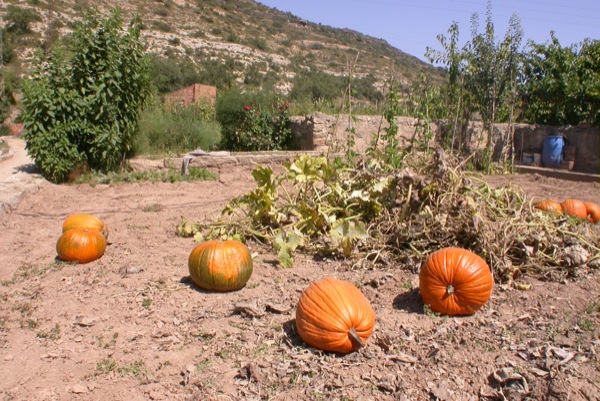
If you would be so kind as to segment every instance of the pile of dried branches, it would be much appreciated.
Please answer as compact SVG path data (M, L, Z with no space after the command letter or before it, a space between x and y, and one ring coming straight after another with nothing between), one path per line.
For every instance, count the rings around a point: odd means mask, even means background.
M369 255L373 256L373 249L386 250L377 252L377 256L399 260L416 269L429 253L446 246L455 246L468 249L487 259L498 282L511 284L521 277L526 276L555 281L575 278L583 274L590 268L600 268L600 225L567 216L559 217L537 210L519 187L511 186L492 188L483 175L464 169L462 164L438 150L432 154L421 154L409 155L404 168L397 176L398 195L397 206L391 209L370 226L370 238L379 242L367 245Z

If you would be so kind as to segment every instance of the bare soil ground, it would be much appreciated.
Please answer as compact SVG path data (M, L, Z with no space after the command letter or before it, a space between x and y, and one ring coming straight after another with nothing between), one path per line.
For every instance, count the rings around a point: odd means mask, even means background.
M473 400L600 400L600 272L592 271L574 281L558 283L523 279L531 288L523 291L496 285L488 305L471 317L449 318L425 314L419 294L417 273L397 264L373 269L358 268L350 261L317 260L308 255L298 255L294 268L282 269L268 250L255 243L248 244L254 256L254 272L246 287L233 293L210 293L197 289L188 278L187 259L195 241L174 235L182 215L192 222L206 221L219 212L231 198L254 188L249 167L240 166L221 170L217 181L169 184L69 185L45 184L24 196L0 221L0 400L40 401L104 400ZM343 356L318 351L303 344L294 331L295 306L301 293L313 280L332 275L355 283L371 301L377 316L375 331L363 351ZM82 266L57 262L55 246L64 217L76 212L92 213L103 219L110 228L109 246L103 258ZM559 180L538 176L516 175L489 178L493 185L517 184L529 195L562 200L573 196L600 203L599 184Z

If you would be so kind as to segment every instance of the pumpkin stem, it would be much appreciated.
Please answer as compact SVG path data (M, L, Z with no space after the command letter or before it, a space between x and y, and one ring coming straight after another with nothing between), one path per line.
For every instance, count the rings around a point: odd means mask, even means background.
M453 285L451 284L449 284L447 288L447 293L448 295L452 295L455 291L455 289Z
M358 345L358 347L359 349L365 346L365 344L360 337L356 332L354 327L353 327L348 331L348 335L351 340L354 343L352 344Z

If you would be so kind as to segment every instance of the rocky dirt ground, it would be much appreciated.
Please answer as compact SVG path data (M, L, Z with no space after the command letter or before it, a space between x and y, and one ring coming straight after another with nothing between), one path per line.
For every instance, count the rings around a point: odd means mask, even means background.
M573 282L542 282L525 277L521 283L531 285L527 291L496 285L489 304L473 316L461 318L442 317L424 313L419 294L417 273L401 265L380 266L376 269L358 268L350 261L317 260L309 255L299 255L293 269L280 268L271 252L255 243L247 244L254 255L254 272L246 287L233 293L210 293L199 290L188 279L187 258L195 243L191 238L176 237L175 229L183 215L190 221L206 221L221 210L229 199L254 188L249 167L238 166L221 169L215 181L170 184L58 185L37 181L0 219L0 399L38 401L109 400L593 400L600 400L600 272L588 271ZM344 356L321 352L307 346L298 337L294 328L295 307L302 291L312 282L328 275L354 282L372 303L377 317L375 332L362 351ZM57 262L55 246L64 217L75 212L93 213L103 219L110 228L109 246L103 258L82 266ZM490 177L492 185L517 184L531 196L560 198L577 197L600 203L599 183L576 182L529 175ZM15 175L1 176L0 185L5 195ZM21 166L17 174L35 174Z

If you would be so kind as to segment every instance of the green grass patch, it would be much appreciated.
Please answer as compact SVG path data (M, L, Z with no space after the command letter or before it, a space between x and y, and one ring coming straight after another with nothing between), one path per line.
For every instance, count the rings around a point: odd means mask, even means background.
M212 180L216 179L216 175L204 168L189 167L187 175L182 175L180 170L170 169L167 171L144 171L122 172L96 173L84 174L72 182L75 184L86 184L92 185L106 184L110 185L122 183L149 182L155 183L158 182L167 182L171 183L182 182L199 181Z

